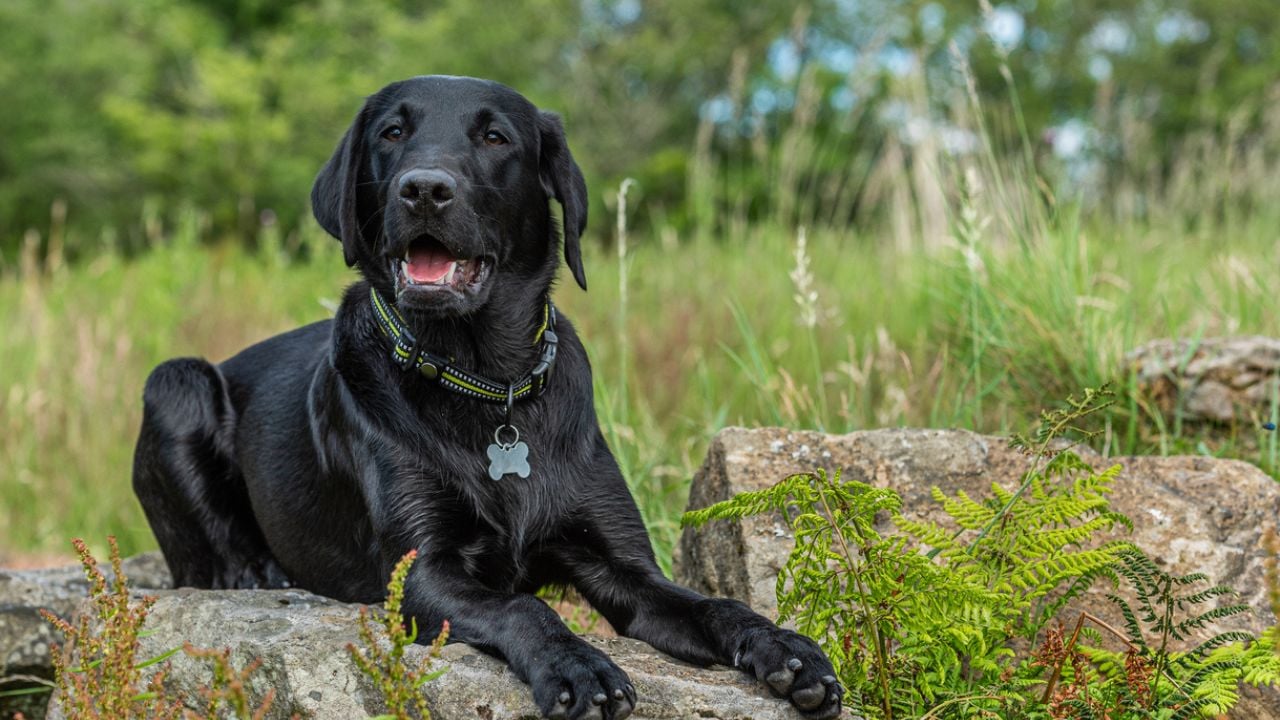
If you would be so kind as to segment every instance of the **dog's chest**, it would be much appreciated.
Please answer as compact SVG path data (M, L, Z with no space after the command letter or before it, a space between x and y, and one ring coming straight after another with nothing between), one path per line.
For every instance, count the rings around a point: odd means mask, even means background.
M436 406L422 409L420 431L412 442L398 441L394 476L385 479L384 487L409 489L410 503L395 502L402 521L429 534L428 548L453 556L472 577L497 590L515 591L540 582L551 569L545 566L541 549L553 543L570 515L574 495L572 478L581 474L563 449L575 445L554 430L561 426L543 415L537 405L520 405L512 420L519 424L519 447L503 447L517 444L516 432L494 432L505 419L493 408L451 399Z
M461 482L448 508L442 508L442 520L450 526L444 538L447 546L452 541L454 551L469 575L496 589L514 591L531 583L537 583L543 564L540 550L555 535L565 516L564 501L545 475L535 468L528 478L510 474L493 481L488 474L474 473Z
M535 582L540 565L538 548L543 545L547 534L543 523L534 510L517 504L503 506L501 512L492 512L498 508L488 508L489 512L469 518L465 529L457 537L456 553L468 575L495 589L511 592Z

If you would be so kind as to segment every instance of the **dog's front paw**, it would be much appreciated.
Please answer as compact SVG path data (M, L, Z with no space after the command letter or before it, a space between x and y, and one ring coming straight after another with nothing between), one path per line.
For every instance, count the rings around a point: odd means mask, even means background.
M636 692L625 672L612 662L607 655L583 641L575 638L542 654L540 667L531 668L530 681L535 701L545 717L554 720L623 720L632 714L637 702Z
M832 665L814 641L795 632L779 628L773 628L746 640L734 658L735 666L763 681L776 696L786 698L807 718L822 720L838 717L841 709L843 689L837 680Z

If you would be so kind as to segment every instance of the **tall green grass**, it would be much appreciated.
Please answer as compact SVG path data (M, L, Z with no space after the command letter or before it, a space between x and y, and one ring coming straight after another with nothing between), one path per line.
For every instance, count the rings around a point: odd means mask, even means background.
M884 426L962 427L990 433L1024 425L1037 409L1078 388L1126 378L1123 353L1152 337L1280 332L1270 290L1280 285L1280 252L1273 225L1261 218L1226 237L1207 238L1168 229L1096 225L1070 215L1056 219L1042 236L1016 246L991 242L982 232L932 250L900 249L869 236L818 229L805 232L806 294L797 300L797 231L763 224L724 239L633 238L624 261L592 243L586 257L592 292L561 282L555 299L583 336L595 366L597 406L604 426L664 558L672 548L691 476L711 435L726 425L777 424L838 432ZM132 447L140 417L141 387L151 366L168 357L194 354L221 361L248 343L325 316L354 275L344 267L336 243L318 233L305 237L306 259L293 259L271 247L253 252L230 246L203 247L194 220L162 232L152 252L130 261L108 250L77 264L8 268L0 282L0 305L8 322L0 340L0 544L9 553L61 551L68 536L118 536L126 553L154 545L129 484ZM1109 416L1105 445L1110 452L1208 451L1188 429L1162 425L1134 399ZM1274 468L1274 442L1226 448ZM619 272L626 274L626 314L621 316Z
M594 363L597 413L666 563L670 557L690 480L712 435L725 425L781 425L838 432L889 426L959 427L997 433L1024 425L1039 409L1082 388L1115 381L1126 399L1105 417L1100 449L1111 453L1196 452L1246 457L1272 472L1277 466L1277 439L1243 420L1226 442L1209 442L1202 429L1165 420L1132 391L1125 352L1156 337L1280 332L1273 296L1280 283L1280 208L1274 201L1280 174L1280 109L1261 135L1188 138L1185 158L1161 172L1109 180L1110 196L1088 202L1072 200L1054 174L1015 117L1004 146L971 91L954 104L952 123L973 129L980 141L976 153L949 156L936 142L889 146L877 160L860 154L844 159L809 136L816 95L800 87L794 119L773 145L764 137L748 138L780 200L762 216L749 216L735 189L741 167L711 161L709 124L698 133L690 173L692 227L684 235L659 220L628 234L625 214L594 221L585 250L591 293L561 281L555 301L578 328ZM204 237L200 212L185 209L167 226L152 215L142 221L152 248L137 259L124 259L105 237L100 250L67 264L59 251L63 205L44 244L32 233L18 267L0 267L0 311L8 322L0 338L0 554L59 552L68 536L118 536L125 553L154 545L128 481L143 383L151 367L170 356L197 355L220 361L253 341L329 315L344 286L354 280L333 240L312 229L283 242L269 232L255 252ZM856 197L881 219L864 230L836 224L822 197L847 210ZM922 114L928 90L918 76L900 94ZM617 208L616 189L593 187ZM1142 132L1122 122L1121 143Z

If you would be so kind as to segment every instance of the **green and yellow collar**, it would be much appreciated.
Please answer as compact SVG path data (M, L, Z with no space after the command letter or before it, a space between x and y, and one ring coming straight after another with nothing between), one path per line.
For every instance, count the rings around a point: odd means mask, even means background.
M458 367L451 360L421 349L396 308L384 300L371 286L370 293L375 316L382 332L393 341L392 360L404 370L415 369L425 377L456 393L489 402L506 404L515 400L539 396L545 389L557 355L556 310L548 298L544 303L543 321L532 342L541 345L539 361L526 376L510 384L496 382Z

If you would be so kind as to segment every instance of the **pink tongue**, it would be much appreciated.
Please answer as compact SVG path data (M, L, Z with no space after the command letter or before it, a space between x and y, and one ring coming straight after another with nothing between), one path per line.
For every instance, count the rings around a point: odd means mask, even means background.
M411 247L407 259L407 275L416 283L435 283L442 279L448 272L455 258L437 244L426 247Z

